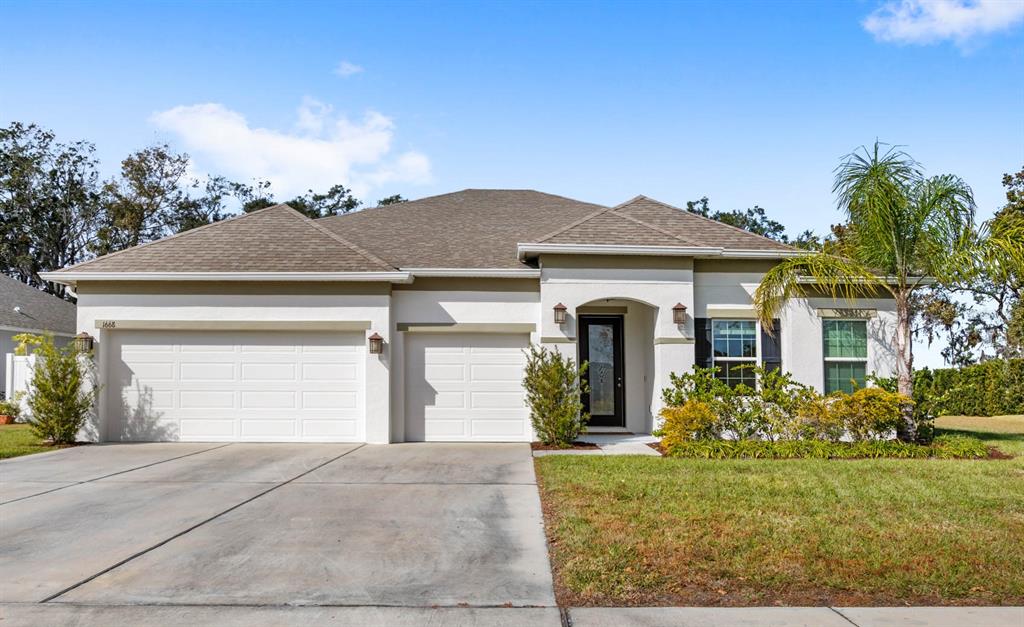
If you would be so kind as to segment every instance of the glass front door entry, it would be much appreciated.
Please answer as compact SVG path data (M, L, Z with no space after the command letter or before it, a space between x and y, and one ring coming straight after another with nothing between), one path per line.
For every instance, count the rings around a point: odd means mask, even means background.
M591 414L590 426L624 427L623 316L580 315L579 320L579 362L588 362L589 366L584 378L588 382L590 391L583 395L584 410Z

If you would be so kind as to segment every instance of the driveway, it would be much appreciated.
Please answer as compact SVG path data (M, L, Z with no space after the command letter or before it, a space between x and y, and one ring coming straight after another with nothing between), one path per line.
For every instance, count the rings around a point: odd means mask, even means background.
M0 572L5 573L0 598L5 603L85 604L103 606L156 605L480 607L555 605L539 500L528 444L399 444L386 446L331 444L128 444L87 446L0 462Z

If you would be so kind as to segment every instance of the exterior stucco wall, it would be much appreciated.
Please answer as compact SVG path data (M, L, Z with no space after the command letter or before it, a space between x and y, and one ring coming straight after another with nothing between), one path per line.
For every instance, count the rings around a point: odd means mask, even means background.
M625 310L626 429L639 433L651 431L660 407L661 390L669 384L669 374L690 370L695 360L693 317L723 317L722 310L740 317L752 317L752 294L771 262L711 262L681 258L570 256L547 255L541 259L541 278L537 279L431 279L393 287L386 284L153 284L122 285L111 283L78 285L78 327L97 337L97 357L101 380L106 380L109 358L103 348L116 329L106 328L102 321L142 324L175 321L186 323L218 322L241 327L262 323L307 325L312 323L366 321L366 336L376 332L386 338L383 355L365 355L366 440L373 443L398 442L405 440L405 338L418 325L436 325L432 330L530 333L530 340L577 359L577 309L584 307L618 307ZM822 317L830 307L869 310L868 371L886 377L894 372L896 360L892 349L895 315L890 299L863 299L850 303L823 298L795 299L781 311L783 366L800 382L823 388ZM555 324L552 311L559 302L567 306L569 316L564 326ZM671 308L679 302L689 309L685 324L675 325ZM104 417L106 399L101 399L99 416Z

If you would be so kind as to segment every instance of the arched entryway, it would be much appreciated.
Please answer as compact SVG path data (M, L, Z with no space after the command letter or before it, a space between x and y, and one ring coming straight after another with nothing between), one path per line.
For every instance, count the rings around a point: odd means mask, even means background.
M584 399L586 409L591 415L590 432L627 431L637 433L649 432L653 424L651 409L654 398L654 334L658 309L651 304L628 298L610 297L590 301L577 306L572 313L575 320L577 343L577 359L589 363L586 377L590 388Z

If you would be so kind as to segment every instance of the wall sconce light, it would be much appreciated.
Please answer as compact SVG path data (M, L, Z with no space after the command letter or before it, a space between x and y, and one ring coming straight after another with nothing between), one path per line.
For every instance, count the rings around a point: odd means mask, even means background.
M672 309L673 320L674 324L681 325L685 323L686 319L686 315L687 307L681 303L677 303Z
M565 324L567 317L567 308L563 303L559 303L553 308L554 314L554 322L559 325Z
M384 338L375 332L368 339L369 354L382 354L383 350Z
M94 345L94 337L84 331L75 336L74 340L74 344L76 351L85 353L92 352Z

